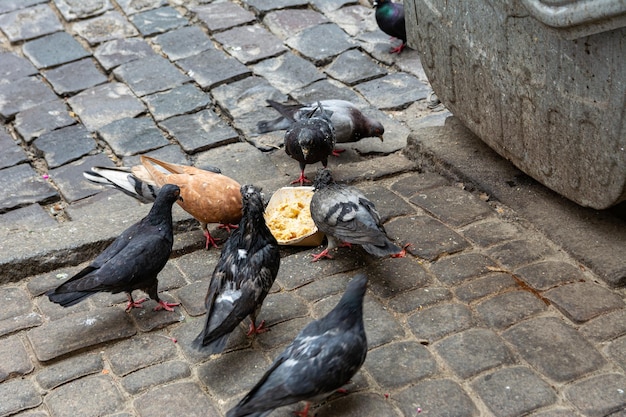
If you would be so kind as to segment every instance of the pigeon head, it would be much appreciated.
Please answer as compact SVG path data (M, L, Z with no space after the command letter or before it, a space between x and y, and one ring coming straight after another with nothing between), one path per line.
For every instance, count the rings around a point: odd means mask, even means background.
M314 190L318 190L323 188L334 183L335 182L331 174L331 171L327 168L323 168L318 170L313 184Z
M349 325L360 318L362 321L362 315L363 299L366 291L368 279L365 274L357 274L348 284L346 290L339 302L329 314L337 317L338 320L344 322Z
M253 185L243 185L240 189L242 199L244 214L252 211L257 212L263 213L264 209L264 204L262 195L261 188L257 187Z

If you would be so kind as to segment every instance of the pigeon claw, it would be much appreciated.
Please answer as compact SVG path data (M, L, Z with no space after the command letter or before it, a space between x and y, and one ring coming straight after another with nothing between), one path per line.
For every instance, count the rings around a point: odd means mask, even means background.
M336 157L339 157L342 152L345 152L346 149L338 149L336 148L332 150L332 155Z
M154 311L158 311L162 309L173 312L175 310L171 307L179 306L181 304L179 303L169 303L165 301L161 300L159 300L158 305L154 309Z
M402 43L402 44L396 47L391 48L389 52L390 53L395 53L400 54L404 48L406 44L404 43Z
M312 183L312 181L307 178L304 174L304 172L301 172L300 177L296 180L293 181L289 184L294 184L299 183L302 187L305 183L308 184Z
M310 407L310 403L308 402L307 402L304 409L301 411L295 411L293 412L295 416L302 417L308 417L308 412Z
M402 249L399 253L391 255L392 258L404 258L406 255L406 249L412 244L408 243L402 247Z
M312 254L313 258L312 262L316 262L323 258L332 259L334 258L329 254L328 248L317 254Z
M209 245L213 246L214 248L218 248L217 243L219 240L212 237L208 229L205 229L204 232L204 236L206 237L206 241L205 248L207 250L209 249Z
M148 298L143 298L136 301L132 299L133 298L129 296L128 298L128 302L125 309L126 312L130 312L133 308L143 308L143 307L142 303L146 301L147 299Z
M262 320L259 326L255 326L255 323L253 322L250 323L249 329L246 336L250 336L254 334L258 334L263 333L269 330L268 328L265 328L265 320Z
M237 224L223 223L218 225L218 228L222 229L226 229L228 233L231 233L233 229L237 229L239 227Z

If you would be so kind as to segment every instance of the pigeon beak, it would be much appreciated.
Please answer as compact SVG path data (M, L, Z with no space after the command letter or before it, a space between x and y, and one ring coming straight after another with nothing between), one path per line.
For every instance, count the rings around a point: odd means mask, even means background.
M179 195L177 200L181 201L179 202L184 202L184 200L182 196L180 195Z
M307 148L302 148L302 151L304 158L307 158L309 153L309 149Z
M381 141L382 142L384 142L383 134L379 134L381 135L377 136Z

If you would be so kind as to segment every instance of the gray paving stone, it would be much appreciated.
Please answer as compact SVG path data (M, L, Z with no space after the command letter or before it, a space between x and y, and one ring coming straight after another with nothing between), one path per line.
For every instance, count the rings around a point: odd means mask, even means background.
M442 258L431 265L431 270L442 283L449 285L456 285L469 279L484 275L490 272L490 267L495 268L496 264L489 258L484 255L477 253L463 253Z
M226 123L216 114L211 110L206 109L199 112L192 114L173 117L160 123L163 128L179 142L184 151L188 153L195 153L208 150L212 148L239 141L239 136L237 132Z
M438 369L437 363L428 349L418 343L411 341L393 343L377 348L368 352L366 360L363 366L368 372L384 390L393 389L416 383L435 374Z
M42 81L35 77L27 77L4 84L0 84L0 119L6 120L12 118L16 113L56 99L57 97L51 89Z
M325 79L321 79L310 84L299 87L288 93L293 97L293 98L302 103L309 103L321 100L328 99L328 97L350 101L357 105L364 107L367 107L368 103L351 89L336 81ZM320 72L319 77L323 76ZM312 64L308 63L313 67Z
M56 320L75 313L91 311L92 307L89 302L81 303L65 308L57 304L50 301L47 297L44 296L37 299L37 305L38 309L47 320ZM63 281L55 282L56 286L58 285Z
M109 70L125 63L155 55L156 53L145 40L138 38L124 38L109 41L98 46L94 51L94 56L105 70Z
M0 170L0 182L6 185L0 190L0 212L34 203L46 203L58 199L58 193L48 182L43 179L27 164L22 164Z
M471 417L481 415L466 392L454 381L447 379L430 379L421 382L402 391L392 397L397 406L402 410L404 416L419 416L418 408L426 415L436 417L456 416L457 417Z
M12 43L38 37L64 29L59 20L48 4L42 4L28 8L7 13L0 16L0 28Z
M252 64L264 59L274 57L282 53L287 50L282 41L258 24L252 25L240 26L215 34L214 37L217 42L221 43L225 50L241 62L245 64Z
M575 329L563 323L563 321L552 317L530 319L516 325L503 333L503 337L516 348L518 353L529 363L544 375L558 382L567 382L578 378L604 365L606 362L590 343L577 333Z
M215 49L210 49L190 57L178 60L177 64L204 89L212 88L225 83L235 81L244 78L250 74L250 70L234 58L219 50Z
M296 292L299 296L310 302L315 302L332 295L337 294L342 294L345 290L347 283L353 278L354 274L350 272L346 272L324 277L320 277L312 282L297 289ZM367 285L371 286L371 279ZM281 288L279 284L277 288Z
M490 248L489 255L504 265L509 268L514 268L537 261L544 257L554 254L554 250L541 241L535 240L519 239L512 241L506 242Z
M267 326L270 326L296 318L303 318L309 316L309 309L307 304L299 297L292 292L279 292L268 295L263 303L261 311L257 317L257 321L261 320L265 320Z
M613 341L609 344L607 348L607 352L610 358L625 370L626 370L626 337L622 337Z
M3 400L0 404L0 416L8 416L20 411L36 407L42 403L42 399L41 395L36 388L33 383L25 379L16 378L0 384L0 396Z
M533 294L527 291L512 291L493 297L481 302L475 306L478 315L487 326L498 329L503 329L524 319L537 314L546 310L546 303Z
M68 102L72 108L78 115L83 123L90 131L94 131L114 121L130 117L134 117L146 111L145 107L141 101L133 94L127 86L121 83L114 82L86 90L69 99Z
M67 32L57 32L50 35L39 38L24 44L23 49L24 54L39 68L47 68L66 63L89 56L89 52Z
M320 407L314 410L319 415L339 415L347 417L375 416L397 417L401 414L389 403L381 400L379 395L370 393L354 393L346 396L341 396L324 404Z
M170 260L184 275L188 282L202 281L206 284L206 288L208 288L208 282L207 277L210 276L218 261L220 254L218 251L196 251ZM206 294L205 290L202 295Z
M145 96L143 98L156 121L160 121L173 116L189 113L202 109L211 103L211 96L189 83L164 92Z
M111 369L117 376L123 376L142 368L172 359L176 356L177 351L176 346L172 341L158 334L142 334L131 339L122 341L105 350L105 353L108 358L111 365Z
M373 105L382 110L395 110L402 109L414 102L425 99L430 91L428 86L416 78L404 73L395 73L370 81L365 82L357 85L355 89L360 93Z
M380 215L383 222L387 222L390 219L396 217L415 213L415 209L401 198L387 188L380 185L375 184L373 185L358 186L369 200L370 199L375 205Z
M59 67L43 72L45 77L50 83L57 94L62 95L66 95L73 94L96 85L101 84L107 81L107 77L98 70L93 60L89 58L63 65Z
M585 276L579 268L569 263L558 261L543 261L520 268L515 271L516 275L532 287L538 290L546 290L561 284L577 282L585 279Z
M268 27L270 31L279 37L285 39L308 28L322 24L328 23L328 19L323 15L313 10L307 9L286 9L282 10L278 10L267 13L263 19L263 23Z
M198 369L198 376L201 381L215 397L222 401L231 397L238 396L245 391L250 389L260 379L264 372L268 369L271 362L261 352L254 350L242 350L223 354L211 361L201 365Z
M6 227L12 230L27 230L33 232L57 225L57 223L44 208L37 204L33 204L13 210L1 215L0 216L0 224L6 225Z
M122 9L126 15L130 15L134 14L138 12L149 10L160 7L165 6L168 4L167 0L144 0L140 1L130 0L120 0L116 1Z
M400 41L392 39L380 30L359 33L354 39L359 43L361 48L375 59L386 65L394 65L398 59L397 54L391 54L390 51L391 47L399 46Z
M47 0L2 0L0 3L0 13L4 13L16 10L25 8L41 3L47 2Z
M263 61L253 66L254 73L266 79L275 87L283 93L287 94L294 90L304 87L314 82L325 78L323 74L317 70L315 66L308 61L289 52L275 58L271 58Z
M190 8L196 14L199 20L205 23L211 32L219 31L231 28L237 26L253 22L257 19L254 14L238 5L230 2L219 2Z
M28 291L32 297L37 297L54 288L72 276L85 266L87 264L71 267L61 268L51 272L37 275L29 279L26 285Z
M62 100L54 100L28 109L19 113L15 117L14 127L17 131L28 144L36 138L50 131L75 124L76 120L71 117L66 106Z
M626 376L623 374L616 374L601 374L573 384L566 389L566 398L583 414L590 417L597 417L606 416L614 412L624 409L626 406L626 396L624 392L626 385Z
M338 25L351 36L354 37L364 32L369 32L379 30L375 17L375 8L359 4L355 4L333 10L329 10L326 14L330 19Z
M137 394L155 386L173 381L179 379L186 378L191 375L191 371L189 367L185 362L179 361L170 361L139 370L121 379L121 383L124 389L129 393L133 395Z
M192 417L219 417L220 415L213 404L211 400L196 383L190 382L182 382L154 388L136 399L132 402L140 417L145 417L157 415L178 415Z
M131 320L121 307L112 307L93 312L79 313L68 316L52 322L48 322L39 327L29 330L27 335L37 357L41 361L46 361L63 355L67 353L86 348L97 344L132 336L137 332Z
M107 0L89 0L78 2L74 2L71 0L53 0L56 6L66 21L72 21L78 19L86 18L98 15L112 9L111 3Z
M569 417L580 416L574 410L570 409L559 408L551 409L531 414L532 417Z
M181 303L188 315L195 317L202 315L206 312L205 299L209 284L208 282L200 281L195 281L188 285L183 287L175 293L177 298L181 300Z
M626 334L626 309L621 309L592 319L584 324L579 329L580 333L588 339L597 342L602 342L613 339L622 335Z
M576 323L582 323L600 315L607 313L613 310L620 309L625 307L625 303L619 295L605 288L590 282L577 282L557 287L544 293L545 297L567 317ZM579 302L582 298L586 301L583 303Z
M423 340L427 342L431 342L444 337L450 334L465 330L475 325L475 321L470 310L464 304L454 303L447 303L437 304L433 306L419 311L409 316L407 323L418 340Z
M314 5L317 9L325 13L331 11L341 8L348 4L352 4L357 2L354 0L310 0L310 4Z
M33 371L34 367L24 346L20 339L17 336L0 340L0 382L4 381L9 378L19 376L26 375Z
M0 320L3 320L16 317L22 315L27 314L32 312L32 303L27 293L22 289L15 287L4 287L0 289L0 302L5 308L0 311Z
M495 219L489 219L485 221L471 224L463 228L463 235L480 246L487 247L507 240L511 240L519 237L522 233L520 229L515 224L501 220Z
M311 322L311 317L301 317L271 325L271 331L260 334L255 338L255 342L265 351L271 351L270 356L278 355L288 344L292 342L302 329Z
M148 332L166 327L172 324L184 321L185 317L181 308L175 308L173 312L167 311L154 311L154 308L158 305L156 301L150 300L145 303L145 307L141 309L133 309L130 313L139 329L143 332ZM161 299L165 300L167 302L180 302L166 292L162 291L159 295Z
M73 202L96 194L102 189L98 186L82 180L82 171L89 170L94 166L108 166L112 165L111 161L103 154L83 156L83 158L53 169L49 171L50 177L59 188L65 199L69 202Z
M514 356L498 335L490 330L477 328L473 328L450 336L436 343L434 346L437 352L444 360L451 369L460 377L465 380L472 378L480 373L503 365L512 364L515 362Z
M472 386L478 393L489 409L498 417L511 417L524 415L536 409L553 404L557 401L557 397L552 387L529 369L524 367L513 367L498 370L490 374L484 375L472 382Z
M33 146L43 153L43 155L49 168L55 168L78 159L83 156L96 149L96 143L93 138L91 133L82 125L75 125L63 128L42 135L33 142Z
M439 174L426 172L424 173L413 173L410 175L405 176L393 183L390 187L390 189L402 196L409 198L421 191L449 184L447 180Z
M182 165L189 165L190 162L186 155L177 144L170 144L155 150L143 153L141 154L153 157L158 159ZM135 155L131 156L126 156L122 158L123 165L129 167L141 164L140 163L140 155Z
M130 16L130 20L137 28L143 36L148 36L160 33L186 25L188 23L187 19L180 14L176 9L168 6L160 8L154 9L137 13Z
M329 62L334 57L357 46L352 40L340 27L333 23L326 24L318 25L305 29L286 40L286 44L297 51L304 56L311 60L317 65L322 65ZM326 40L320 43L320 39Z
M197 26L189 26L173 30L157 36L153 38L154 43L160 47L161 51L167 55L170 60L174 61L192 56L209 49L214 49L214 46L210 38ZM231 3L219 3L230 5Z
M14 141L4 129L0 128L0 169L1 169L16 165L23 162L27 162L28 158L26 154L16 141Z
M146 117L140 118L127 118L114 121L98 129L99 136L110 145L116 155L121 156L131 155L152 150L169 144L169 142L151 119Z
M308 0L276 0L272 2L268 2L261 0L244 0L244 2L255 9L262 14L263 14L272 10L288 8L288 7L303 6L307 5Z
M431 261L436 259L443 254L452 254L461 251L469 246L468 242L454 231L438 221L428 216L417 215L395 219L386 224L385 227L389 236L397 239L402 242L407 242L412 244L406 249L409 253ZM416 236L410 232L414 230L420 230L420 237L419 241L413 241Z
M465 302L471 302L484 297L502 292L508 289L517 288L518 285L514 278L509 274L503 273L493 273L460 285L454 289L454 294L461 300Z
M384 299L392 297L403 293L414 288L425 287L433 282L432 277L421 265L418 261L410 257L403 258L389 258L377 260L368 264L369 287L375 295Z
M91 376L70 382L56 389L46 396L45 403L54 417L66 417L78 415L86 417L96 417L111 414L123 410L125 400L123 396L115 385L111 377L103 375Z
M37 74L37 69L27 60L13 53L7 52L2 52L0 55L0 79L4 80L7 82L30 76L31 75ZM23 46L23 52L25 47Z
M353 86L361 82L368 81L386 75L387 71L378 65L364 54L357 50L348 50L337 57L325 70L326 74L333 78L338 80L350 86Z
M103 361L100 353L87 353L75 357L71 357L44 368L39 371L36 375L36 380L39 385L46 390L50 390L68 382L82 377L102 371L103 367Z
M426 190L413 196L409 201L416 205L431 213L442 221L454 227L460 227L491 215L493 211L489 205L468 192L452 186L446 186L430 190Z
M452 294L449 289L441 287L432 287L420 288L404 292L401 293L389 301L389 306L396 311L404 314L430 306L442 302L452 300Z
M134 26L129 23L119 12L112 10L100 16L74 23L72 27L75 32L84 39L92 46L108 41L116 39L128 38L138 35L138 33Z
M153 93L170 89L181 85L190 79L166 59L158 55L155 55L129 62L117 67L114 71L115 76L127 84L137 96L142 96Z

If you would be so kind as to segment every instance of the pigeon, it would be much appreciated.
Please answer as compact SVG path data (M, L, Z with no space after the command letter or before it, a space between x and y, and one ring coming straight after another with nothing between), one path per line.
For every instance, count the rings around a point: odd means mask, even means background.
M325 110L332 112L331 121L335 129L336 143L341 143L356 142L364 138L371 137L377 137L383 140L384 127L380 122L367 116L358 109L353 103L343 100L332 99L320 101ZM271 100L267 100L267 103L281 114L281 117L273 120L261 121L256 125L260 133L266 133L271 131L287 129L293 125L296 121L300 121L313 110L317 107L317 103L307 104L284 104ZM334 154L341 152L344 150L335 149Z
M201 223L201 227L206 238L206 250L210 245L217 247L216 239L212 237L207 227L207 223L219 223L228 230L235 228L241 217L241 204L240 183L220 173L219 169L212 167L208 170L204 170L191 166L180 165L166 162L142 154L140 158L142 165L134 166L130 171L126 168L94 167L83 174L89 181L117 188L143 202L153 201L158 189L167 183L175 184L180 186L183 200L178 204Z
M330 113L324 109L322 104L318 102L317 106L301 119L297 121L286 131L284 141L286 153L293 159L298 160L301 171L300 177L291 184L298 183L303 184L312 182L304 175L305 165L312 164L321 161L325 168L328 162L328 156L332 154L335 144L335 131L330 119Z
M207 313L206 323L203 330L194 341L195 347L213 353L222 353L230 334L246 316L250 316L251 322L248 335L264 332L264 321L256 327L256 318L263 302L274 282L280 266L280 256L278 244L264 221L264 202L259 188L251 185L245 185L240 188L243 199L243 216L238 227L226 242L212 276L205 302Z
M306 400L306 408L297 414L303 417L308 416L309 401L319 401L339 389L353 377L364 362L367 354L367 343L363 320L363 299L366 291L367 277L363 274L359 274L350 281L344 294L337 305L325 317L310 323L300 332L292 343L277 357L269 369L245 397L232 409L227 413L227 417L263 417L269 415L276 408Z
M366 252L378 257L388 256L397 257L404 257L406 252L391 241L387 236L379 215L373 203L365 197L361 191L355 187L335 183L329 169L320 169L317 174L314 183L314 193L310 205L311 216L318 229L326 234L328 241L328 247L322 252L314 256L313 262L325 257L332 259L329 252L338 246L338 241L344 242L348 244L360 244Z
M405 24L405 20L404 7L402 3L394 3L390 0L375 0L373 6L376 8L375 15L376 20L379 27L383 32L402 41L401 45L390 50L390 53L400 53L406 45L407 39Z
M65 307L71 306L96 293L105 291L113 293L126 292L128 297L127 312L134 308L140 308L146 299L133 300L132 291L139 289L145 292L159 304L154 310L164 309L173 312L172 307L179 305L178 303L169 303L160 299L157 292L158 282L156 277L166 264L171 253L173 243L172 208L174 202L180 199L180 188L175 185L166 185L161 188L148 215L127 229L119 236L98 256L90 264L64 283L47 293L49 300Z

